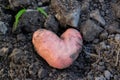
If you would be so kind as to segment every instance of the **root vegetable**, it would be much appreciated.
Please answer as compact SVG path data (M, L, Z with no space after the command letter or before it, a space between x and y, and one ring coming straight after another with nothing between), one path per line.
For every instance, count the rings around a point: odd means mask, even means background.
M55 68L61 69L69 67L73 62L74 61L75 61L81 51L83 42L82 39L81 34L75 29L69 28L71 29L68 29L62 34L60 38L54 33L48 30L44 29L40 29L36 31L33 35L33 37L32 41L35 48L37 52L40 56L46 60L49 65Z

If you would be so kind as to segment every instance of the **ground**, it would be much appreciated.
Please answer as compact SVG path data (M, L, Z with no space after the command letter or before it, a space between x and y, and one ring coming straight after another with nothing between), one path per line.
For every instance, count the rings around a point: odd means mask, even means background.
M72 2L72 0L67 1L67 0L56 1L52 0L0 0L0 80L120 80L120 1L118 0L76 0ZM55 32L58 36L65 31L68 27L73 27L79 30L83 37L83 41L84 43L82 51L76 61L69 67L65 69L61 70L50 67L43 58L40 57L35 50L33 45L32 42L32 36L34 32L35 31L40 28L44 28L52 31ZM13 25L15 20L15 16L19 10L24 9L22 8L35 10L38 7L43 7L48 15L47 19L43 14L42 14L36 11L27 12L21 16L16 31L12 32ZM72 21L70 21L70 23L66 21L64 22L60 20L66 20L71 16L69 15L65 15L70 13L72 14L75 12L74 9L81 9L79 10L81 11L76 14L80 15L79 20L75 17L76 23L78 20L79 24L77 26L72 23ZM56 4L60 4L60 8L59 5L54 5L54 1L55 3ZM63 14L59 14L62 10ZM62 17L59 20L58 16ZM78 4L79 5L81 6L78 8ZM53 7L56 6L57 8ZM56 16L57 13L57 18Z

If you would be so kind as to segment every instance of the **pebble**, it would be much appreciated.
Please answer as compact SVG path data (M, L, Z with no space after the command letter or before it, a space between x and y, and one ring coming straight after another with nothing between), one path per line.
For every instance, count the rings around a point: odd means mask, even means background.
M92 0L84 0L82 6L81 5L81 10L84 11L89 9L90 1Z
M114 75L114 80L120 79L118 77L118 75Z
M108 35L108 32L106 31L102 32L100 35L100 39L103 40L107 39Z
M115 33L119 33L120 35L119 23L118 22L114 22L108 26L107 29L110 34Z
M99 62L99 65L95 64L97 65L93 65L93 67L94 67L98 70L96 71L104 72L105 68L104 62Z
M56 21L54 16L53 15L49 15L46 20L44 24L44 26L45 28L54 32L57 33L59 28L58 27L59 25L57 21Z
M102 66L98 65L97 68L98 71L104 71L105 70L105 66Z
M28 33L36 31L36 30L41 28L42 27L43 27L45 21L45 17L40 13L37 11L29 11L31 12L27 12L22 15L19 21L18 27L17 31L20 30L23 32Z
M0 56L4 56L9 52L9 48L4 47L0 49Z
M4 72L4 69L0 69L0 76L2 76Z
M81 9L81 7L78 1L76 0L51 0L51 5L52 9L56 12L56 15L55 15L58 20L61 24L65 26L68 25L74 27L78 27L79 18Z
M100 45L102 49L106 49L107 45L106 45L105 41L101 42L100 41Z
M112 34L108 36L109 40L111 38L115 38L113 37L116 35Z
M38 77L41 79L48 75L47 71L45 69L41 68L42 69L39 69L38 73Z
M120 43L120 34L116 34L115 37L115 41L119 43Z
M105 20L104 19L100 14L99 10L97 9L98 10L94 10L90 13L90 17L96 20L104 26L105 24Z
M84 40L89 42L90 41L94 40L97 35L98 37L99 33L104 29L94 23L92 20L88 20L86 21L80 26L80 30L83 35L83 38Z
M120 2L116 3L114 3L110 6L112 6L112 9L116 17L116 18L120 18L120 3L119 5Z
M0 21L0 33L2 34L6 34L6 33L8 29L4 22Z
M13 62L15 63L19 63L23 61L24 57L22 57L26 55L22 55L25 53L20 49L14 48L12 52L9 57L10 57Z
M38 2L38 6L42 6L44 4L42 2Z
M107 70L105 70L104 73L105 78L108 80L110 80L110 79L112 76L112 74Z

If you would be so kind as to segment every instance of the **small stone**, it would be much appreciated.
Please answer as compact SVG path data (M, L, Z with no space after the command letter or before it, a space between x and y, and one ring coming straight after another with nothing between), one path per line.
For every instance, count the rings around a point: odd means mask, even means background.
M41 68L38 72L38 77L41 79L45 77L47 75L48 75L45 69Z
M44 24L45 28L52 31L56 33L58 32L58 25L59 25L57 21L56 21L54 16L53 15L49 15Z
M25 53L20 49L15 48L14 50L13 48L13 50L9 57L10 57L11 60L15 63L20 63L24 61L24 57L27 57L23 54Z
M38 2L38 5L41 6L44 4L42 2Z
M90 17L96 20L104 26L105 24L105 20L104 19L100 14L99 10L97 9L98 10L94 10L90 13Z
M102 71L100 72L104 72L105 69L104 62L99 62L99 65L97 65L97 70Z
M113 12L116 17L116 18L120 18L120 1L117 3L113 3L111 4Z
M115 37L115 41L119 43L120 43L120 34L116 34Z
M56 17L62 25L66 26L67 25L74 27L78 27L79 18L80 14L80 10L81 10L79 2L76 0L51 0L51 5L52 9L56 12L56 16L55 14Z
M110 45L106 45L106 49L108 50L112 47Z
M120 35L120 31L119 24L118 22L114 22L108 26L107 29L110 34L117 33L119 33Z
M9 48L3 47L4 48L0 49L0 56L4 56L9 52Z
M89 9L90 1L92 0L83 0L81 8L82 11L88 10Z
M99 35L99 33L104 29L94 23L92 20L88 20L82 24L80 28L81 33L82 31L83 37L85 40L86 41L91 41L95 39L95 37Z
M0 75L1 77L4 73L4 69L0 69Z
M42 28L44 24L45 20L45 16L44 16L40 13L37 11L29 11L25 13L21 16L21 17L19 21L18 28L17 30L21 29L20 30L25 32L26 33L33 32L40 28Z
M99 43L101 44L100 45L102 49L106 49L107 46L104 41Z
M114 80L120 79L118 77L118 75L114 75Z
M112 34L108 36L109 40L111 38L115 38L113 37L116 35Z
M108 80L110 80L110 79L112 76L112 74L107 70L105 70L104 73L105 78Z
M6 33L8 29L4 22L0 21L0 33L5 34L6 34Z
M99 71L104 71L105 70L105 66L104 65L102 66L98 65L97 68Z
M109 36L108 35L107 31L105 31L100 34L100 39L104 40L105 39Z

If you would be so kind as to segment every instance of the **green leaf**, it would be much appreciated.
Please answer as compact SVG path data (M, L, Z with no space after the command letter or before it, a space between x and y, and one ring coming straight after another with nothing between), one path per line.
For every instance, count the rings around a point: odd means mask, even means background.
M47 13L44 11L44 9L38 7L37 10L38 11L44 15L46 17L48 17Z
M15 20L12 31L14 32L17 28L19 20L19 19L23 14L24 13L26 12L26 9L22 9L16 14L15 19Z

